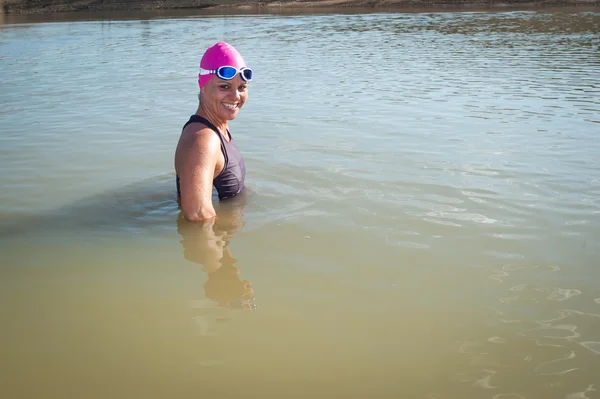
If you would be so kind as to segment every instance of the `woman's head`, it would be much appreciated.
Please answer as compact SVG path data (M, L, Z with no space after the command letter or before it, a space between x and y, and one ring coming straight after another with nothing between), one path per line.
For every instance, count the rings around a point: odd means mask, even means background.
M208 113L220 120L233 120L247 99L247 84L252 78L252 71L248 68L241 54L230 44L221 41L208 48L201 59L198 83L200 88L201 107Z
M231 69L223 69L223 67L232 67L238 71L243 68L249 70L241 54L232 46L226 42L220 41L207 49L204 54L200 62L199 87L203 88L210 79L217 76L217 71L221 68L225 76L231 78ZM242 74L247 80L252 78L251 72L245 72Z

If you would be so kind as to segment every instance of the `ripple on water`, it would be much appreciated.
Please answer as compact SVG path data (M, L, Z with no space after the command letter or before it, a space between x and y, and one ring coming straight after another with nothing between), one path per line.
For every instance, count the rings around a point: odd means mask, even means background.
M594 341L583 341L585 342L581 342L581 345L587 349L588 349L596 354L600 355L600 342Z

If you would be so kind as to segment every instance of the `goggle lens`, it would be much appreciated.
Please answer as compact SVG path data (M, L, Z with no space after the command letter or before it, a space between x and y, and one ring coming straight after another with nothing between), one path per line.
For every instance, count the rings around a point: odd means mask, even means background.
M234 78L237 73L238 72L236 68L232 67L224 66L226 67L221 67L217 69L217 75L220 79L229 80Z
M244 68L241 72L241 77L242 75L243 80L247 81L251 81L253 76L253 74L252 70L248 68Z

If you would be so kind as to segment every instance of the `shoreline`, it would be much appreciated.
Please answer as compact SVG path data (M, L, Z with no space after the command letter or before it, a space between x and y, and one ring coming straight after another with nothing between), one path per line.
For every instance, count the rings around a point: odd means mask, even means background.
M488 10L558 8L600 9L600 0L552 0L542 1L518 0L496 1L466 0L312 0L269 0L265 1L247 0L179 0L175 1L145 0L138 1L126 0L0 0L0 14L9 15L45 15L63 13L147 12L200 12L208 14L215 14L239 12L245 13L296 12L314 11L319 12L351 10L380 11L390 10L407 11L419 9L424 10Z

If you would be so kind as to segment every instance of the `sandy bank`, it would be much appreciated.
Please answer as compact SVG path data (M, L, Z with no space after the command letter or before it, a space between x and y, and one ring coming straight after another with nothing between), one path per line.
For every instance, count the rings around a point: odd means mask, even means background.
M362 8L449 8L470 7L497 8L530 7L534 8L556 6L571 6L600 7L600 0L548 0L542 1L520 0L489 1L481 0L315 0L311 1L285 0L269 0L263 1L247 0L101 0L0 0L0 13L9 14L39 14L65 12L143 11L170 10L199 10L204 9L214 11L221 9L259 10L290 9Z

